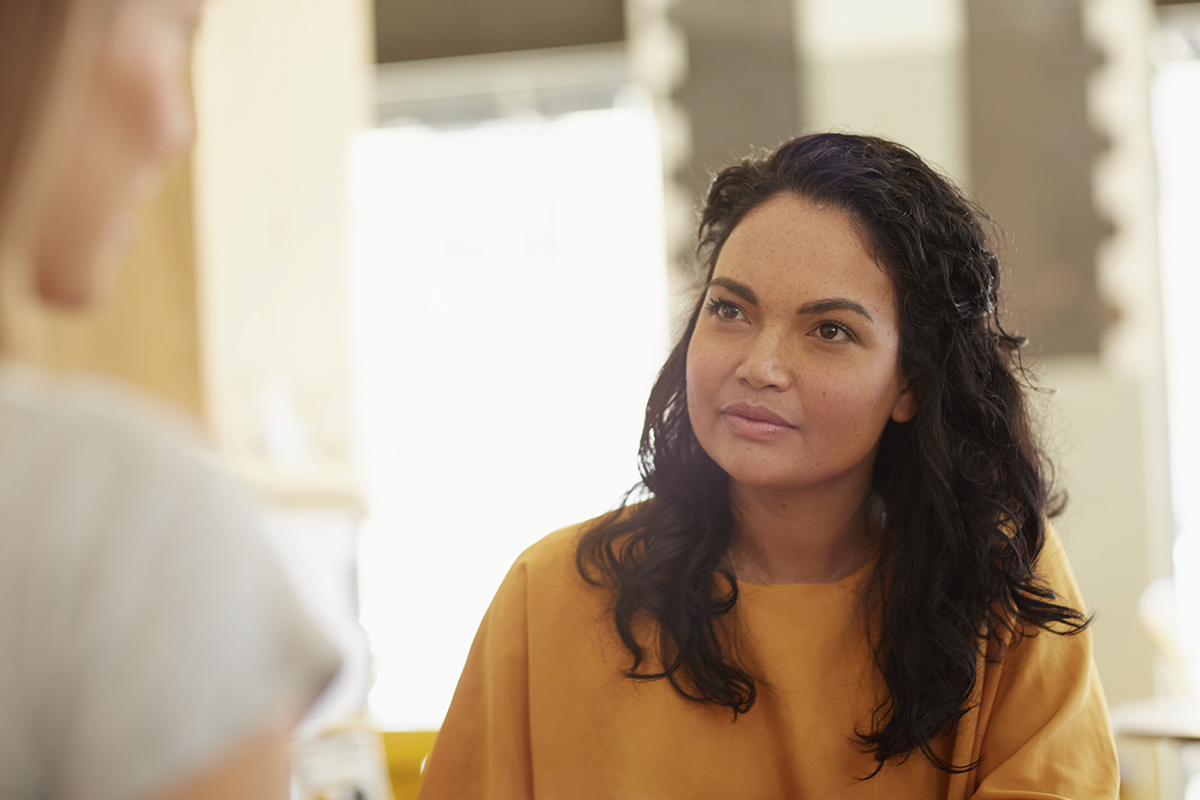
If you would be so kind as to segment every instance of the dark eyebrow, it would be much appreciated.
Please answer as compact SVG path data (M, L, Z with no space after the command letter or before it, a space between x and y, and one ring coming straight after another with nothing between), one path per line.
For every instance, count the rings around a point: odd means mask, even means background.
M709 281L708 286L720 286L732 292L753 306L757 307L759 305L757 296L753 290L748 286L738 281L727 278L717 277Z
M865 308L860 303L844 298L830 298L808 302L800 307L797 314L802 315L818 314L841 310L855 312L866 318L870 322L874 322L873 318ZM720 286L732 292L756 308L759 304L756 293L747 285L729 278L717 277L709 281L708 286Z
M866 309L860 304L852 300L841 298L830 298L809 302L800 307L798 311L799 315L819 314L839 310L849 311L857 313L873 323L873 319Z

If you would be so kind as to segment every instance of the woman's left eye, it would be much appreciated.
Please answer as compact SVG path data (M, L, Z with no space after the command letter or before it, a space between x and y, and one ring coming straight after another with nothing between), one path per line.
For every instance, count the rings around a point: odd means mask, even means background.
M847 342L852 340L852 337L847 329L843 326L834 322L822 322L817 327L814 332L820 338L825 341L834 342Z

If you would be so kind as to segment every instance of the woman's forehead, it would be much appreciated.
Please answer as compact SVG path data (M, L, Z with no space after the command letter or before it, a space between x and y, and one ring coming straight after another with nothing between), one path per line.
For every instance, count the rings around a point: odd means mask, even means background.
M778 195L750 211L730 234L715 263L712 277L735 280L750 286L758 293L785 299L836 290L840 293L852 292L879 304L894 305L894 289L890 275L878 262L864 240L854 219L842 209L819 205L793 195Z

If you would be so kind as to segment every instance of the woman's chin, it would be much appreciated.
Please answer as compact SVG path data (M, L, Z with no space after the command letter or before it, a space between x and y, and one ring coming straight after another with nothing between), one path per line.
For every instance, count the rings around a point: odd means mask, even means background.
M45 306L69 312L84 311L96 305L111 294L119 255L114 249L96 254L94 262L89 264L72 264L72 268L52 269L40 268L37 276L36 289L37 299Z
M127 256L140 228L138 219L130 214L115 220L100 242L78 246L71 251L52 253L39 260L36 266L36 294L39 301L46 306L66 311L82 311L102 302L112 294L121 262Z

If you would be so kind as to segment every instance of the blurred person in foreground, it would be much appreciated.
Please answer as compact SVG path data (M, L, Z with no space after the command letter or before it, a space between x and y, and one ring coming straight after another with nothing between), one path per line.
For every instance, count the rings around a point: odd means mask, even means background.
M261 532L254 503L178 425L117 388L80 380L60 383L7 359L0 367L0 798L53 800L280 799L289 791L285 745L291 729L335 672L340 658L298 603ZM191 43L202 3L197 0L0 0L0 273L8 296L23 293L37 302L68 308L87 306L100 292L135 231L134 209L153 190L166 163L189 144L194 127L187 80Z
M641 442L643 501L546 537L523 554L506 576L479 629L425 774L422 799L483 798L687 798L1104 799L1118 796L1115 748L1092 655L1088 619L1061 545L1046 521L1057 510L1027 407L1017 339L999 324L1000 269L978 212L953 185L904 147L872 137L817 133L722 171L711 187L699 230L705 286L650 395Z

